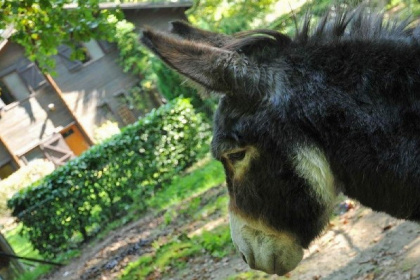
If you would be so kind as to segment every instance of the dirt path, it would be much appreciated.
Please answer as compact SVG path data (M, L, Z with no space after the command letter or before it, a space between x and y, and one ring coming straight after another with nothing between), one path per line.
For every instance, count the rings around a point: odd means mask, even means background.
M206 255L187 260L187 269L173 273L169 276L163 277L157 274L149 279L181 279L185 280L212 279L226 279L235 275L235 279L287 279L312 280L323 279L338 280L353 279L362 280L385 279L393 280L406 279L420 280L420 225L391 218L385 214L377 213L357 205L352 209L339 216L330 223L328 230L312 244L305 254L305 258L295 271L282 278L261 273L251 272L243 261L235 254L226 258L219 260ZM182 232L190 233L209 223L227 223L227 218L216 214L205 221L193 224L185 224L185 221L174 222L165 228L159 227L163 218L162 214L155 216L150 214L142 219L132 223L112 232L103 240L92 246L84 248L80 257L46 277L42 280L99 279L116 279L129 262L136 260L138 256L153 250L152 245L153 240ZM202 195L209 199L216 196L226 195L223 187L217 187Z

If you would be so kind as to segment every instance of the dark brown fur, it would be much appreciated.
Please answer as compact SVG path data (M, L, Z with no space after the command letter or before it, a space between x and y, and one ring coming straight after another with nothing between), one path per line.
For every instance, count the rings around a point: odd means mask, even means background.
M263 220L273 228L291 232L298 236L300 244L305 247L318 235L326 224L325 213L328 206L315 196L307 181L296 173L292 154L300 147L315 146L325 154L341 191L375 210L386 212L396 217L420 222L420 47L419 40L420 28L408 28L410 21L385 21L382 14L370 12L367 8L329 13L312 29L309 16L294 39L271 30L258 30L227 36L197 29L180 22L172 23L172 35L146 30L143 34L142 42L175 69L209 90L219 92L221 97L216 117L212 149L214 156L226 165L232 150L250 145L258 149L260 156L252 162L244 180L237 182L232 181L232 171L226 170L228 185L232 208L253 219Z

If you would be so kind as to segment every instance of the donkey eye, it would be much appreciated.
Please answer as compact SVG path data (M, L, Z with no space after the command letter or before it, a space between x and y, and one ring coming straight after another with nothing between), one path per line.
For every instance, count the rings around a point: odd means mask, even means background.
M236 162L244 159L245 155L246 155L246 151L244 150L242 151L231 153L227 155L228 159L232 162Z

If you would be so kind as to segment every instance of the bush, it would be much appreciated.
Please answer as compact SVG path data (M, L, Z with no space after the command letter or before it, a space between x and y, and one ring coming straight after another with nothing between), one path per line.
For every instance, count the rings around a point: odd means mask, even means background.
M187 99L176 99L165 106L153 111L143 119L123 129L122 133L114 136L99 145L94 146L79 157L69 162L39 182L16 194L8 202L8 206L13 209L13 214L23 222L24 228L34 246L46 257L68 249L96 234L102 225L122 215L134 202L137 209L145 209L145 200L153 195L156 190L165 182L195 161L203 150L207 148L207 144L210 134L209 125L202 121L201 115L195 113Z
M49 161L41 159L32 161L27 165L22 167L7 178L0 181L0 215L8 215L6 201L15 193L20 190L24 188L50 173L54 170L54 164Z
M105 140L116 134L120 133L120 128L119 130L118 122L109 120L107 120L99 126L95 127L94 132L94 139L95 143L101 143Z

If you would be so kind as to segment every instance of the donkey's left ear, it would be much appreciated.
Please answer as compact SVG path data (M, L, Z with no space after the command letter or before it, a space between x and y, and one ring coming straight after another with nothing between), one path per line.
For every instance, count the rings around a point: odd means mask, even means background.
M211 46L218 47L222 47L231 43L235 39L233 37L220 33L212 32L194 27L187 23L186 22L177 20L170 22L169 32L182 38L187 40L200 42Z
M258 70L245 56L233 51L223 49L192 41L180 39L174 37L160 32L148 29L142 32L144 33L141 39L142 43L157 55L172 68L208 89L228 94L237 91L247 91L252 84L257 84L253 79L257 76L253 72Z

